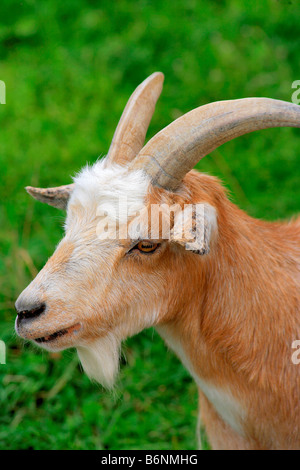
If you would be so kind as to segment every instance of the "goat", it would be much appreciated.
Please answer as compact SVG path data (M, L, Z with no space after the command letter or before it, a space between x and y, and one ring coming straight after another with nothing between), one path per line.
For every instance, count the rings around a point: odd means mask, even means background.
M64 237L45 266L17 300L16 332L23 338L32 340L46 350L53 351L76 347L85 372L93 379L107 387L112 387L117 376L121 341L153 325L170 348L175 352L194 379L199 389L200 415L213 449L300 449L300 370L291 360L293 341L300 337L299 296L299 252L300 219L285 223L271 223L251 218L228 199L226 191L217 178L191 170L198 161L220 145L241 135L264 128L289 126L300 127L300 107L294 104L266 98L250 98L211 103L193 110L173 122L157 134L143 147L147 129L163 85L164 75L158 72L148 77L135 91L128 102L117 127L107 157L82 170L70 185L46 189L27 187L27 191L36 199L67 211ZM147 238L149 225L142 217L138 218L142 236L135 235L132 228L137 220L137 211L160 204L179 205L184 213L186 206L202 204L203 237L189 248L190 235L175 236L179 213L174 213L171 218L171 235L169 239L164 238L160 227L158 239ZM99 236L99 222L103 221L105 210L107 218L119 230L130 225L129 237L106 237ZM195 231L200 223L193 211L186 211L186 217ZM127 200L128 209L117 213L114 209L122 198Z

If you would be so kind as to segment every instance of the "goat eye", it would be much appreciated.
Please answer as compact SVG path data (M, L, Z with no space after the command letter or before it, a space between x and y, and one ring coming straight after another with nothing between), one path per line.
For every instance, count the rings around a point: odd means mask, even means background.
M156 250L158 246L158 243L153 243L149 241L140 241L136 247L142 252L147 253L148 253L152 252Z

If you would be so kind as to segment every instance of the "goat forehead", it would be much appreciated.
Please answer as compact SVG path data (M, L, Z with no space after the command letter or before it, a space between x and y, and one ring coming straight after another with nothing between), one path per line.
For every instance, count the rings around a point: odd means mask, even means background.
M132 215L143 207L150 182L150 179L141 171L128 172L127 168L116 165L105 166L107 159L103 159L92 166L87 166L74 178L75 186L73 193L70 200L68 212L70 211L80 212L85 219L95 220L95 218L105 212L109 216L118 220L122 221L125 211L128 215Z

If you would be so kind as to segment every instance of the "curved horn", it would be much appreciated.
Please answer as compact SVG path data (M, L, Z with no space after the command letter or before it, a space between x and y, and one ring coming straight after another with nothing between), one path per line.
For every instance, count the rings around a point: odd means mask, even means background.
M111 145L108 154L108 163L112 162L120 164L125 164L134 159L143 146L150 121L154 112L156 103L161 93L164 79L164 75L160 72L155 72L138 86L131 96L123 112L113 137Z
M153 137L144 147L130 166L130 169L143 169L151 178L153 184L173 191L177 189L186 173L194 167L198 161L218 147L230 140L253 131L273 127L300 127L300 106L287 102L265 98L246 98L237 100L216 102L195 109L177 119Z
M28 185L25 189L31 196L39 201L60 209L66 209L69 198L74 187L74 184L71 184L53 188L35 188Z
M132 160L142 148L150 121L155 109L156 102L160 95L164 79L164 75L160 72L155 72L138 86L131 96L123 112L114 135L108 154L108 163L112 162L124 164ZM66 209L69 198L74 188L74 183L68 185L52 188L36 188L28 186L24 189L33 197L38 200L60 209Z

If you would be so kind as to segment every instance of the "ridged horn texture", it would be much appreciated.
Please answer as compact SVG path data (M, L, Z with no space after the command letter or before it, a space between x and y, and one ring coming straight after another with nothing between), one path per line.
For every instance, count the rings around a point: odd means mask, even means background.
M60 209L66 209L69 197L74 187L74 184L70 184L62 186L51 188L37 188L29 186L25 188L26 190L31 196L39 201Z
M138 152L142 149L151 118L154 112L156 103L162 91L164 76L161 72L155 72L140 84L135 90L131 96L123 112L113 137L111 145L108 154L108 164L113 163L124 165L131 161L137 156Z
M300 127L300 106L287 102L265 98L247 98L236 100L215 102L195 109L177 119L153 137L144 147L130 166L130 169L142 169L151 179L153 184L172 191L177 189L185 175L189 171L205 156L221 145L237 137L257 130L274 127Z

